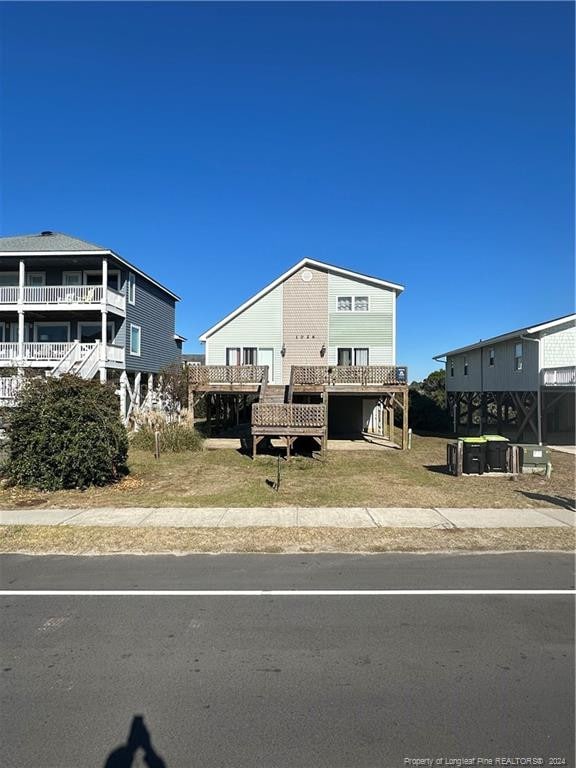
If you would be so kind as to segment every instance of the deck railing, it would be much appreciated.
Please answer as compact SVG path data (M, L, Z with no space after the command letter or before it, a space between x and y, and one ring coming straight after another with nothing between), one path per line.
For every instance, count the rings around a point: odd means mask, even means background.
M408 376L407 367L403 366L372 366L292 366L292 382L295 387L302 386L326 386L349 385L367 386L388 385L406 385Z
M260 384L263 380L268 378L268 366L244 365L234 365L230 366L222 365L212 365L204 366L189 366L189 380L192 385L206 386L212 384Z
M98 305L102 303L103 289L101 285L73 285L69 286L25 286L22 290L22 303L35 305L39 304L46 305L55 305L64 307L71 304ZM0 304L19 304L21 289L17 286L2 286L0 290ZM108 288L106 292L106 301L109 306L122 310L126 308L126 298L121 292Z
M576 386L576 366L565 366L567 367L553 368L542 369L542 384L545 386Z
M299 428L321 428L325 426L325 405L309 404L287 404L253 403L252 408L252 427L281 427L288 428L292 427Z
M76 362L86 358L99 343L55 342L25 342L22 346L22 356L21 356L18 342L1 342L0 347L0 367L13 367L38 363L56 363L60 361L64 363L62 372L66 371L67 367L65 358L69 358L70 366ZM106 361L123 364L125 360L125 351L123 347L108 344L106 348Z
M22 384L22 379L16 376L10 376L6 377L0 377L0 407L5 406L10 406L14 405L17 394Z

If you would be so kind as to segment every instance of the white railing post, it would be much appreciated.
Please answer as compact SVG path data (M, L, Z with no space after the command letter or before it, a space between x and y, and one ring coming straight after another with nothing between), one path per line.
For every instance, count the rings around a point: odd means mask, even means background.
M101 311L102 330L101 335L100 362L100 382L106 382L106 363L107 341L107 298L108 276L108 262L106 257L102 258L102 288Z
M19 266L19 279L18 302L18 356L20 360L23 360L24 354L24 311L23 306L25 278L25 262L20 259Z

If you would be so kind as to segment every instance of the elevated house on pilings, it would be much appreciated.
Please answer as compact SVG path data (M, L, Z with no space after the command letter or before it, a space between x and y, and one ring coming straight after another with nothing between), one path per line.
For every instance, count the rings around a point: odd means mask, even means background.
M473 435L496 431L518 442L542 442L550 444L575 444L576 348L576 315L572 314L529 327L516 330L438 355L435 359L445 362L447 403L456 433Z
M0 238L0 366L6 375L0 376L0 406L12 405L21 373L29 371L56 376L71 373L89 379L99 375L101 381L110 380L117 384L122 417L127 420L133 408L155 397L154 377L168 365L179 360L183 338L175 334L175 306L179 297L136 266L128 262L112 250L60 233L46 231L39 234Z
M394 442L394 410L403 413L402 448L407 446L408 422L407 368L396 365L396 301L404 286L306 258L284 273L199 337L205 345L206 364L189 369L190 401L193 405L201 397L207 397L208 424L217 427L231 422L239 423L251 404L250 425L254 453L262 439L274 437L283 437L289 455L296 439L303 436L312 437L323 451L328 437L359 438Z

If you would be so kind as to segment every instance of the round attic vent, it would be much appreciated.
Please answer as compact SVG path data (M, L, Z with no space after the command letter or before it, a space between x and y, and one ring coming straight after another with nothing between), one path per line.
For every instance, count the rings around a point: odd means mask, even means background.
M306 282L310 282L311 281L313 276L311 271L307 269L304 269L301 274L301 277L302 281Z

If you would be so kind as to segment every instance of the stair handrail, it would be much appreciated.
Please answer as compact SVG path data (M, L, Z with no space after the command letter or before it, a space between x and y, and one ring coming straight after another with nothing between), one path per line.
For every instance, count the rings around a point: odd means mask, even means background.
M264 399L268 384L268 366L263 366L263 369L260 381L259 394L259 400L261 403Z
M287 402L292 404L293 400L294 375L294 366L291 366L290 371L290 377L288 391Z
M92 371L95 361L100 361L100 341L96 341L93 348L89 353L82 361L76 372L79 377L87 379L91 379L96 371ZM87 375L88 372L92 375Z
M77 339L70 348L51 370L49 375L56 377L68 372L77 360L78 358L77 354L80 350L80 343ZM64 364L69 363L65 369L61 370L66 365Z

